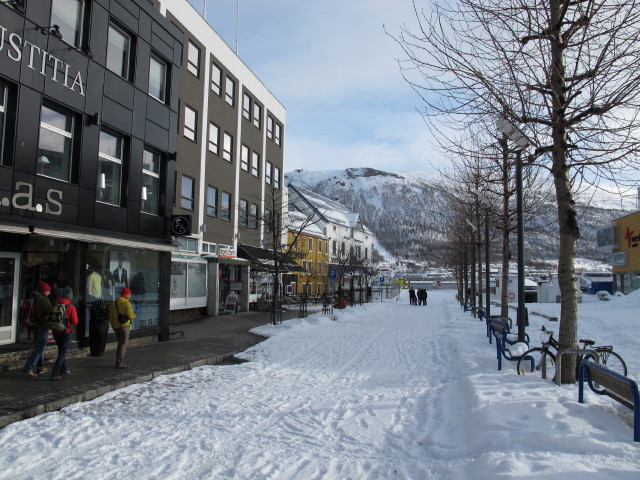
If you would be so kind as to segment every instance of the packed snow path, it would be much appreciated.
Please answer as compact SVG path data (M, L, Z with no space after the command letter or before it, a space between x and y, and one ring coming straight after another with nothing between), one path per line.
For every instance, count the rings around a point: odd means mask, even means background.
M271 338L241 354L249 363L201 368L123 389L95 400L9 426L0 432L0 479L31 478L84 479L156 478L171 479L423 479L556 478L597 472L599 479L640 478L640 449L632 442L631 413L591 394L586 405L578 404L576 386L556 387L549 382L517 376L510 361L498 373L495 346L487 343L484 324L460 310L451 291L430 292L428 306L410 306L404 294L399 301L388 300L291 321L254 330ZM638 361L625 355L632 375L638 372Z

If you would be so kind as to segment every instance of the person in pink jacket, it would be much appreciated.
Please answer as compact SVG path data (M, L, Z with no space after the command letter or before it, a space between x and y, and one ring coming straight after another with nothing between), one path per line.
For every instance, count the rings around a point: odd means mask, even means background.
M53 336L58 349L58 356L52 370L51 381L57 381L61 380L70 373L66 365L66 355L68 348L73 336L73 327L78 324L78 317L76 307L70 302L73 295L71 288L68 287L63 290L63 296L57 301L65 306L67 323L68 327L64 330L58 332L54 331Z

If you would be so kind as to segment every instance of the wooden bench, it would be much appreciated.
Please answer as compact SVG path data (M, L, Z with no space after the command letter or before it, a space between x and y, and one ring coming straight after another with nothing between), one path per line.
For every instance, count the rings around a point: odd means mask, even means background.
M595 363L590 360L584 360L580 363L579 372L579 403L584 403L584 382L586 380L591 390L597 394L608 396L629 408L634 412L634 442L640 442L640 395L637 382L625 376L621 375Z
M518 342L509 343L505 339L505 335L503 327L496 325L492 325L492 335L496 340L496 354L498 362L498 370L502 370L502 360L505 359L509 361L518 361L529 348L528 343ZM532 365L531 369L533 370L534 366L534 359L530 358Z

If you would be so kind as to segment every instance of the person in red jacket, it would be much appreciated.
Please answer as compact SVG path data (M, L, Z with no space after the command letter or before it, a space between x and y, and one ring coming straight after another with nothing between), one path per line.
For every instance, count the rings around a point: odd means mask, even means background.
M66 315L68 328L59 332L53 332L55 342L58 348L58 356L52 370L51 381L58 381L71 373L67 370L66 363L66 354L73 335L73 327L78 324L78 317L76 308L71 302L73 295L71 288L67 287L63 290L63 295L58 301L66 306Z

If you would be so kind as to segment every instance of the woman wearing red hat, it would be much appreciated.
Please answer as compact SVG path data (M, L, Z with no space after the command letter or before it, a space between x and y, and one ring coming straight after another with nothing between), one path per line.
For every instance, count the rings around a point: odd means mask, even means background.
M130 288L122 288L120 295L122 295L111 304L110 315L110 323L116 334L118 343L117 348L115 369L125 369L129 367L124 362L124 358L127 348L131 325L131 321L137 316L133 312L132 306L130 302L131 292Z
M44 359L44 352L47 342L49 330L47 324L52 307L51 303L48 297L51 291L50 285L42 281L38 282L38 289L33 292L34 304L36 321L37 325L34 337L34 347L31 354L25 363L22 371L24 375L30 378L37 378L38 374L46 372L43 365ZM36 369L38 365L41 365L37 371Z

